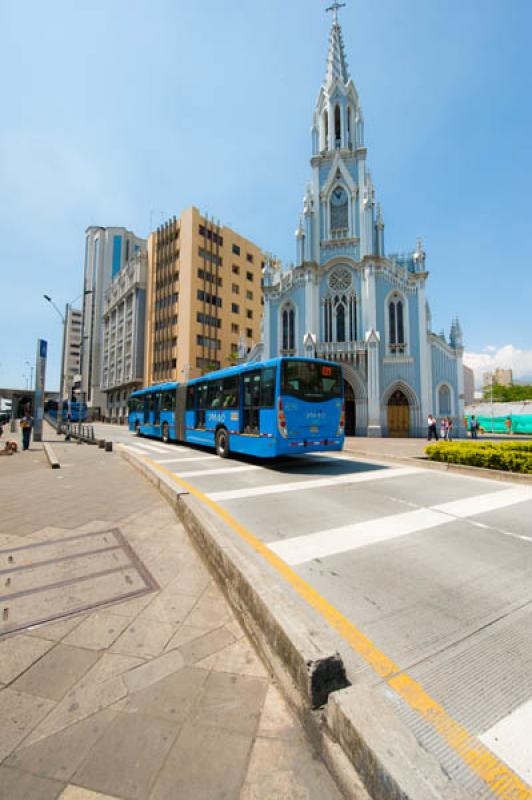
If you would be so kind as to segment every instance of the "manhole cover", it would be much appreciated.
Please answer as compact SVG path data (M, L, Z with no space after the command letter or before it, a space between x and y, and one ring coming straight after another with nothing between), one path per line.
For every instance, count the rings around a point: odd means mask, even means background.
M111 603L140 596L159 588L156 582L117 528L101 532L73 535L62 539L35 543L25 546L0 550L0 637L38 624L55 620Z

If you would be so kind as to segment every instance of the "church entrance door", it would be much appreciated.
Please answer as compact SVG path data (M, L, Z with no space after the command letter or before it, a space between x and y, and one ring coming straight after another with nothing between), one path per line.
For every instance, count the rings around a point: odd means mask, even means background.
M389 437L408 437L410 428L410 412L408 400L402 391L396 390L389 399L387 411L388 433Z
M345 436L355 436L356 424L356 408L354 392L350 384L344 380L344 392L345 414Z

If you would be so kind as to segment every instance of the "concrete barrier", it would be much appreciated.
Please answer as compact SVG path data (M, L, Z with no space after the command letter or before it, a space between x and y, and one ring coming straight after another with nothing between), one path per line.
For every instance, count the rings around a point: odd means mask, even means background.
M49 443L44 442L43 447L46 457L52 469L60 469L60 463L52 447Z
M137 454L118 444L118 452L157 489L170 503L185 526L200 555L207 563L259 653L281 686L284 696L298 715L306 730L346 797L362 800L462 800L469 797L442 768L437 759L423 748L381 691L381 686L369 685L366 675L357 686L349 686L340 652L340 641L322 617L303 601L266 561L257 557L247 544L217 515L181 486Z
M105 452L112 452L113 448L113 442L111 441L105 441L105 448L104 446Z

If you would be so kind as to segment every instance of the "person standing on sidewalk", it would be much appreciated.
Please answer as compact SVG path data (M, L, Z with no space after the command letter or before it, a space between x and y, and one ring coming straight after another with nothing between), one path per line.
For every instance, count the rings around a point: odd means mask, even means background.
M427 430L428 441L432 441L431 440L433 436L436 441L438 441L437 423L435 419L432 414L428 415L427 423L428 431Z
M33 426L33 419L29 411L30 410L26 410L20 422L20 427L22 431L22 447L23 451L28 450L30 442L31 434Z
M477 439L478 437L478 429L479 425L478 421L475 416L476 415L472 415L470 421L471 438L473 439Z

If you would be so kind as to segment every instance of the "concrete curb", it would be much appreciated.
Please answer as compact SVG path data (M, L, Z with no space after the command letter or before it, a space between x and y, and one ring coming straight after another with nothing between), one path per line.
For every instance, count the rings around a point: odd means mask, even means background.
M60 469L60 463L52 447L49 443L43 442L43 448L47 459L52 469Z
M119 454L161 492L181 519L201 556L207 563L260 654L281 686L285 697L298 714L313 743L347 797L366 800L458 800L467 797L442 769L435 757L425 751L399 717L394 707L378 690L365 683L349 686L338 650L338 640L326 622L315 612L261 559L254 557L248 546L218 517L169 477L157 471L140 456L118 444Z
M415 464L423 468L456 473L473 477L492 479L490 480L532 485L532 475L495 470L473 466L433 461L424 456L398 456L394 454L374 453L357 449L344 447L344 451L356 456L377 461L391 461L410 465Z

